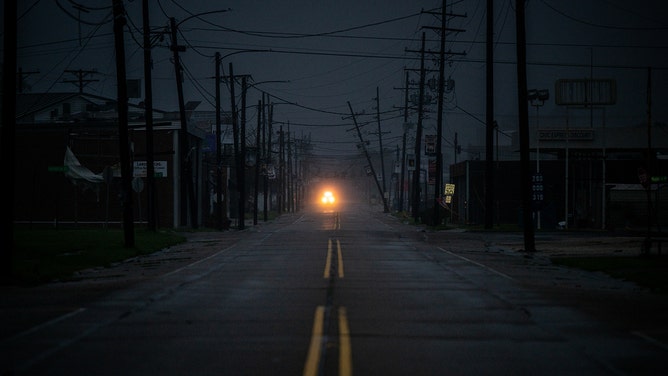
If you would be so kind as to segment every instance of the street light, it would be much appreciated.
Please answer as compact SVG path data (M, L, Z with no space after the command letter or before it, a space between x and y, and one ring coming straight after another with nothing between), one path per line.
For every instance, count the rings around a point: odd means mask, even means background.
M536 175L540 175L540 150L539 113L539 108L543 106L545 102L549 99L549 91L546 89L535 90L537 89L532 89L527 91L527 98L532 106L536 107L536 171ZM537 211L536 217L537 223L537 229L541 229L540 212L539 208ZM542 185L542 181L538 183Z

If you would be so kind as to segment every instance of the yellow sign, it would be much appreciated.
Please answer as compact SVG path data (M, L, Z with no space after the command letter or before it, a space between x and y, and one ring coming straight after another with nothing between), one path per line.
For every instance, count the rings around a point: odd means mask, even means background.
M454 195L455 189L455 184L445 184L444 194L447 196L451 196Z

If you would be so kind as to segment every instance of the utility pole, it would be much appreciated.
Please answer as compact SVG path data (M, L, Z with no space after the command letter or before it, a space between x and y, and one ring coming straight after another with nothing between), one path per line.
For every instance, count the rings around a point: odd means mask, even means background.
M357 122L355 114L351 105L349 101L347 101L351 114L353 120L358 134L359 139L366 157L368 163L379 193L382 195L383 193L382 189L379 182L378 183L378 178L367 150L365 142L363 138ZM389 212L386 200L383 200L384 208L384 212Z
M223 198L222 159L221 124L221 101L220 84L221 78L220 71L221 57L219 52L216 52L215 57L215 98L216 96L215 110L216 126L215 124L216 144L216 223L218 231L224 229L223 220L224 210L223 212L224 205L223 200L228 198L227 197Z
M647 183L645 184L645 188L647 200L647 231L644 248L646 253L649 254L651 247L652 240L651 239L652 235L651 231L652 227L652 222L653 212L651 196L651 190L652 182L651 178L655 172L653 169L653 152L651 138L652 140L652 113L651 109L652 105L652 72L651 67L648 67L647 72L647 90L646 94L647 114L647 156L646 165Z
M98 79L87 79L86 77L89 75L98 74L97 70L84 70L81 69L77 70L65 70L64 72L72 74L78 77L74 80L64 80L63 83L72 83L78 85L79 93L83 93L83 88L88 84L92 82L98 82Z
M418 107L418 118L416 132L415 149L415 170L413 174L412 214L415 223L418 223L420 210L420 182L421 150L420 150L422 134L423 109L424 101L424 94L425 72L424 62L425 48L425 34L423 31L422 36L421 51L420 74L419 94Z
M389 212L387 203L386 192L386 176L384 160L384 153L382 139L382 133L380 115L379 91L379 87L376 87L376 101L377 119L378 133L380 153L381 168L382 184L382 192L383 190L382 198L385 203L384 204L385 212Z
M171 42L171 49L173 54L178 100L180 124L178 139L179 139L179 149L178 156L180 176L179 181L180 225L184 227L187 223L188 205L188 182L191 178L187 176L186 159L186 154L188 151L188 132L182 81L182 69L179 54L180 51L185 51L185 47L177 45L177 27L175 18L173 16L170 20Z
M450 51L446 53L445 48L445 43L446 31L463 32L464 30L460 29L446 28L447 16L460 17L465 17L465 15L449 14L446 11L446 0L442 0L442 5L440 15L441 23L441 27L426 27L424 28L435 29L440 32L439 65L438 89L437 132L436 142L435 181L434 192L433 223L435 227L441 223L439 206L436 201L442 194L442 185L443 167L442 148L444 93L445 80L444 76L445 62L445 55L465 55L465 53L454 53Z
M242 174L241 170L242 168L241 163L241 155L239 143L239 137L238 116L236 107L235 84L235 80L233 70L233 64L229 62L229 73L230 95L232 119L234 146L235 164L237 185L237 190L239 194L237 217L238 221L238 229L244 229L244 217L243 219L244 208L243 201L241 203L240 178Z
M404 114L404 119L402 141L402 148L400 182L400 194L398 210L402 212L404 208L404 190L406 162L406 146L408 126L408 106L409 84L409 73L407 70L405 73L405 83Z
M493 39L493 6L494 0L487 0L486 21L487 25L486 36L486 152L485 175L485 210L484 225L485 229L491 229L493 226L494 210L494 152L493 146L494 140L494 85L493 52L494 48Z
M442 138L444 95L444 91L445 81L444 77L445 61L445 46L446 24L446 0L442 0L440 37L439 65L437 119L436 159L436 171L434 193L433 225L437 227L440 223L440 207L435 200L442 196L441 184L442 178Z
M122 0L113 0L113 7L114 21L113 26L115 43L116 63L117 89L118 124L119 128L119 150L121 165L121 196L123 212L124 248L131 248L135 246L133 211L132 200L132 167L130 157L130 151L128 133L128 100L126 82L125 54L123 29L125 25L126 21L124 16L125 12L123 5Z
M146 140L147 188L147 229L150 231L156 231L155 190L154 148L153 131L153 113L152 90L152 68L150 31L149 12L148 0L142 0L143 26L144 74L145 97L144 102L145 106Z
M294 212L294 198L293 175L292 145L290 125L288 121L287 142L287 166L286 170L287 180L287 212Z
M246 156L246 104L247 82L247 75L243 75L241 78L241 123L239 133L239 153L240 151L238 166L238 184L240 197L239 200L239 214L240 222L239 229L244 229L245 227L246 190L245 162Z
M269 175L269 167L273 168L272 143L272 134L273 108L273 104L269 103L267 121L267 128L265 132L267 144L266 149L266 155L265 157L267 168L264 179L263 194L264 194L263 211L263 219L266 223L268 220L268 214L270 198Z
M245 179L246 137L246 104L247 80L251 75L235 75L233 71L233 64L229 62L229 75L221 78L229 83L230 97L234 144L234 150L235 170L237 191L239 195L238 200L238 207L239 229L245 229L245 209L246 193ZM237 111L235 90L236 80L241 78L241 109ZM239 121L239 111L242 115Z
M258 220L258 208L260 168L261 160L261 137L262 115L263 111L262 104L262 100L258 100L257 109L257 120L256 137L255 144L256 148L255 153L254 186L254 197L253 201L254 205L253 212L253 224L257 226ZM263 95L264 98L264 92Z
M517 69L519 132L520 150L520 190L522 198L524 238L525 252L535 252L535 241L532 221L531 198L532 193L530 164L529 145L528 106L526 59L526 37L525 14L525 1L518 1L515 6L516 8L516 21Z
M279 168L279 172L278 177L279 181L278 198L278 213L281 215L284 207L284 195L285 191L284 172L284 142L283 125L281 124L279 128L279 162L278 160Z
M13 274L12 264L14 252L14 207L16 158L15 154L16 110L16 82L15 75L17 63L17 0L4 0L3 57L4 64L2 76L2 98L0 150L0 163L5 170L4 175L8 177L9 189L5 190L2 202L0 233L0 248L1 260L0 281L8 284L12 282Z

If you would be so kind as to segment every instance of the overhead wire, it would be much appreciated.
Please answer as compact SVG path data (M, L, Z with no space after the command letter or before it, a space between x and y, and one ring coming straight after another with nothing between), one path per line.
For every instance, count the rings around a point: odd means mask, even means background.
M668 30L668 26L621 26L617 25L605 24L594 22L582 19L572 16L550 4L544 0L540 0L540 2L553 11L558 14L568 19L578 23L593 27L600 28L616 30L637 31L653 31Z

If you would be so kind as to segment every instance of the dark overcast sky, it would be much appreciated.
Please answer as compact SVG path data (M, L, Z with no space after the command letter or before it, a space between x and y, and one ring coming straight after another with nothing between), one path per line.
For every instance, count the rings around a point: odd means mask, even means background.
M391 149L400 143L403 95L404 68L419 68L419 55L405 50L418 50L421 32L427 32L427 49L438 50L437 33L421 27L439 25L437 17L419 11L440 8L441 1L370 0L214 1L150 0L152 29L166 28L169 16L181 21L194 14L229 8L228 12L188 19L180 27L179 41L188 47L182 58L187 74L184 84L187 101L201 101L200 109L213 109L215 51L225 55L240 49L273 50L269 52L239 53L223 60L225 74L232 62L236 74L251 74L255 82L285 80L290 83L266 83L258 86L275 96L274 102L286 101L299 104L275 106L275 120L289 122L296 135L311 134L318 153L341 154L356 151L351 119L343 119L349 100L356 111L366 111L360 122L373 120L375 95L379 86L383 128L387 131L385 145ZM618 103L605 109L606 126L636 125L646 120L647 66L653 66L653 119L662 122L668 121L665 89L668 85L668 19L664 0L629 1L617 0L563 1L551 0L531 0L527 2L528 88L549 89L552 94L556 79L593 77L616 79ZM77 1L90 9L80 15L69 0L28 0L19 2L19 44L18 65L25 71L40 71L26 78L32 92L76 91L76 87L61 81L75 78L64 70L98 70L84 91L112 98L116 96L112 25L109 19L111 0ZM449 26L467 31L448 35L446 48L467 56L453 56L445 71L455 81L455 87L447 96L444 136L446 164L455 131L464 145L482 143L485 102L485 0L448 1L452 13L467 15L449 19ZM495 113L501 128L510 132L516 129L515 0L495 0ZM176 89L167 36L154 49L154 107L167 110L176 109ZM141 0L125 1L130 22L126 34L128 78L142 78L141 26ZM589 116L554 105L553 97L541 110L541 125L559 127L568 120L571 125L585 124ZM425 122L425 133L435 133L435 113ZM256 105L259 92L250 90L247 103ZM223 109L229 109L229 94L224 88ZM427 67L436 70L435 56L429 56ZM595 127L603 122L600 110ZM411 80L418 81L418 73L411 73ZM249 110L249 118L254 119L254 110Z

